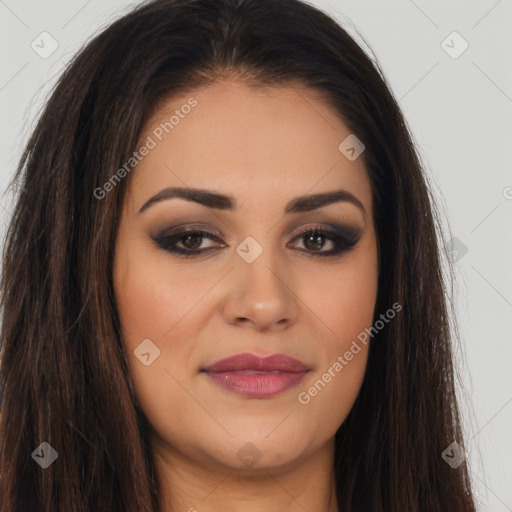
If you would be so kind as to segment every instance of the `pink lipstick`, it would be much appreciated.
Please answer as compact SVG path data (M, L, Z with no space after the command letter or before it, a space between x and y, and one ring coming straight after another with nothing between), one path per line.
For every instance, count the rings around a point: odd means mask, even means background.
M282 354L277 354L263 358L249 353L242 353L219 361L201 370L218 385L236 394L254 398L267 398L278 394L298 384L311 369L300 361Z

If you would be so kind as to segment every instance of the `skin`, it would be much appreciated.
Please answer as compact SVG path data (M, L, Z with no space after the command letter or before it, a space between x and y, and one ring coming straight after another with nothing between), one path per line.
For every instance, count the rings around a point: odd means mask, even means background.
M299 403L298 394L308 390L348 350L358 335L372 324L377 291L378 262L370 183L362 156L350 162L337 147L351 133L333 109L314 92L299 86L255 89L234 80L225 80L167 100L142 130L141 143L192 96L199 102L131 172L119 227L114 262L114 289L136 398L152 426L151 445L162 487L163 511L248 512L276 510L319 512L337 512L333 466L335 433L346 418L360 390L366 367L368 347L360 343L361 349L307 404ZM263 356L282 352L305 363L312 369L297 386L270 398L252 398L231 393L216 384L199 370L221 359L244 351ZM174 186L198 187L233 196L238 206L235 211L216 209L178 198L159 201L139 213L142 204L163 189ZM200 256L187 258L165 251L152 238L164 229L195 227L216 235L220 241L197 238L188 248L214 248ZM335 243L328 237L308 243L308 236L296 237L306 228L343 224L356 227L362 231L356 245L336 256L314 256L330 250ZM309 212L284 214L285 203L298 196L341 189L351 192L362 204L364 211L348 201L337 202ZM264 250L253 263L246 262L235 250L250 235ZM147 338L160 349L160 355L146 367L133 352ZM241 448L259 459L252 465L237 456ZM179 248L187 248L182 237Z

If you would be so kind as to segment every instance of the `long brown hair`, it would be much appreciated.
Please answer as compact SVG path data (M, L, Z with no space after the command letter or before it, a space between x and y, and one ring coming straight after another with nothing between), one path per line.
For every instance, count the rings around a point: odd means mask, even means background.
M153 0L122 17L88 43L69 64L52 93L26 147L11 186L18 197L5 241L1 287L2 313L0 379L0 497L3 512L107 511L140 512L159 511L159 486L148 442L148 425L133 394L113 292L112 273L113 249L127 180L123 180L100 200L92 192L106 182L135 151L142 128L163 99L223 77L236 78L254 86L305 85L321 93L350 129L366 146L364 157L372 187L380 261L376 318L397 301L404 309L372 339L364 382L351 412L336 434L336 483L340 511L473 512L475 508L466 463L453 470L440 455L454 441L464 446L454 384L449 311L440 255L439 220L412 137L381 70L345 30L320 10L298 0ZM43 470L30 456L43 441L58 451L58 460Z

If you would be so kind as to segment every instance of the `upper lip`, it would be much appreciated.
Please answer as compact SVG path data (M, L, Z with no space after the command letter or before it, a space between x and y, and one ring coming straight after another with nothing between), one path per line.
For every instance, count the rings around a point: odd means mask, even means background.
M248 353L242 353L218 361L202 370L208 372L221 372L241 370L272 371L295 372L301 372L308 371L311 369L300 361L291 357L281 354L276 354L266 357L261 357Z

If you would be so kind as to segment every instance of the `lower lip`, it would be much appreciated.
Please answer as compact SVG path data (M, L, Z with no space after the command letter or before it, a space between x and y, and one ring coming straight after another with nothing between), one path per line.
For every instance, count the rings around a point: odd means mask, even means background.
M254 398L265 398L277 395L297 385L309 371L297 372L276 372L246 373L234 371L228 371L226 372L205 372L207 376L223 388L236 394Z

